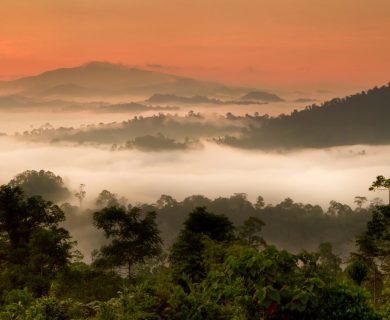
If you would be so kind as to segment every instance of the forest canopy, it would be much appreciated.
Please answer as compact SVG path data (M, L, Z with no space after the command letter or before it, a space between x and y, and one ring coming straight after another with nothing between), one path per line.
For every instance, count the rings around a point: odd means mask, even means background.
M245 194L236 194L228 198L209 199L203 196L191 196L180 202L165 194L154 204L133 206L124 198L104 189L96 200L96 207L87 209L65 203L60 207L38 195L28 196L19 186L3 185L0 189L0 266L1 272L0 319L194 319L339 319L389 319L389 297L390 207L374 201L367 206L367 199L356 197L356 209L332 200L326 213L318 206L299 204L288 198L275 206L267 205L260 195L255 203L248 202ZM72 235L76 225L84 225L87 218L93 220L97 235L102 230L105 236L94 252L92 262L84 262ZM343 257L339 257L340 243L356 242ZM293 243L297 246L291 253L274 244L278 242L285 247ZM305 241L312 244L311 249L303 249ZM267 230L267 226L274 224L280 229ZM43 173L56 178L52 173Z
M226 146L249 149L270 150L312 148L324 148L336 146L361 144L374 145L386 144L390 142L390 133L387 120L390 116L390 85L386 85L343 98L336 98L320 105L314 104L301 111L294 110L290 115L283 114L273 117L256 113L252 115L236 116L230 113L223 116L216 116L212 117L191 111L184 116L175 114L162 114L150 116L136 116L130 120L117 123L101 123L80 128L43 126L17 135L20 139L43 142L70 142L81 144L123 145L130 141L141 141L146 138L153 139L163 136L167 139L171 139L176 146L187 139L205 141L211 141ZM167 148L152 148L156 151L167 150L175 150L174 146Z

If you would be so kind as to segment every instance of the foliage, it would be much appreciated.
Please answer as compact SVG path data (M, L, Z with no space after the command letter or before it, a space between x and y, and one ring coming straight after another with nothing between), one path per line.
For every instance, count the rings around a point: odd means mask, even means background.
M38 197L26 197L20 188L6 185L0 187L0 234L1 246L0 265L2 269L0 276L0 289L4 290L28 287L38 296L48 292L50 281L59 272L66 267L72 257L72 248L74 244L71 240L69 233L64 229L59 227L59 223L65 219L64 214L57 206Z
M390 84L380 87L376 87L365 92L358 93L344 98L336 98L319 105L312 105L303 110L295 110L289 115L282 114L277 117L262 120L262 126L251 126L240 135L231 134L219 139L218 142L235 147L253 149L304 148L320 148L344 145L385 144L390 141L390 130L388 130L388 121L390 113L388 106L390 99Z
M95 301L105 301L110 299L115 296L121 289L124 284L124 280L115 272L102 270L91 265L80 262L72 264L65 272L58 275L54 282L52 284L50 290L50 294L62 300L67 299L71 299L85 303L89 303Z
M242 226L246 220L253 216L266 223L261 230L262 236L267 242L292 252L298 252L303 249L310 251L315 251L321 242L330 241L335 251L340 254L343 258L347 258L349 254L354 248L354 238L364 230L367 222L370 218L375 205L353 210L347 205L332 200L327 210L323 210L320 206L295 202L291 199L286 199L275 205L264 205L264 199L260 196L260 204L254 204L249 201L245 194L240 193L227 197L220 197L213 199L200 195L193 195L179 201L168 195L162 195L156 204L144 204L140 206L144 211L156 211L158 224L165 244L170 245L174 242L182 225L187 217L187 213L192 211L197 207L206 206L209 212L222 213L237 226Z
M367 230L359 236L356 241L358 249L358 252L353 255L358 257L364 261L369 270L368 281L369 279L369 286L373 294L375 304L379 298L383 280L384 277L389 277L390 273L390 205L386 206L378 206L376 211L374 211L372 218L367 224Z
M380 174L372 184L369 189L370 191L379 190L388 190L389 202L388 204L390 205L390 178L388 179L381 175Z
M184 276L196 282L201 280L205 276L204 261L203 257L204 249L204 245L203 241L207 238L217 241L224 242L232 241L234 238L234 228L232 223L223 215L217 215L207 212L205 207L198 207L191 212L184 224L184 228L171 248L171 253L169 259L172 266L173 274L176 279L180 279Z
M238 228L238 237L244 244L255 247L255 248L259 248L266 245L266 243L262 236L260 235L263 227L265 226L265 223L258 218L256 217L249 217L245 222L244 220L244 224Z
M31 170L27 170L15 176L9 183L10 186L13 187L19 186L25 193L28 196L40 195L45 199L50 201L57 202L63 201L69 198L71 194L67 187L65 185L62 178L60 176L56 176L53 172L49 171L39 170L41 171Z
M355 257L349 264L346 270L348 275L356 284L360 286L363 282L363 281L367 279L369 272L369 268L364 260L358 257Z
M122 319L145 320L261 319L266 320L381 320L390 318L389 255L390 214L388 205L378 207L361 236L357 238L357 251L352 257L345 271L341 269L341 258L334 252L331 242L321 242L315 252L304 250L297 254L268 245L264 239L264 223L259 217L282 212L291 215L286 222L292 223L304 211L306 220L310 215L345 222L354 214L367 214L366 209L359 207L355 213L347 206L332 201L327 214L312 206L305 206L286 199L274 207L265 206L262 197L255 208L247 199L246 194L235 194L229 199L219 198L214 201L195 195L180 202L165 194L156 204L160 213L190 207L197 203L218 206L227 210L234 207L234 212L254 212L237 229L226 215L213 214L204 207L196 207L184 220L183 226L168 255L161 250L161 240L157 226L157 215L147 207L140 208L123 205L117 196L107 191L100 194L98 206L103 208L93 214L96 227L104 231L108 241L101 249L92 264L71 261L74 257L73 244L67 231L59 227L66 217L59 207L38 197L26 197L19 187L0 186L0 319L11 320L79 320L83 319L98 320ZM130 281L116 272L125 265Z
M390 189L390 179L387 179L383 176L381 175L380 174L372 184L369 189L371 191L380 188Z
M104 231L106 236L111 242L101 248L96 257L96 265L112 267L118 267L127 266L127 274L130 279L131 275L131 269L134 264L144 262L145 258L156 256L161 252L161 245L162 241L160 237L156 222L156 212L149 212L142 216L141 209L135 207L127 209L123 207L108 207L96 212L93 217L96 227Z

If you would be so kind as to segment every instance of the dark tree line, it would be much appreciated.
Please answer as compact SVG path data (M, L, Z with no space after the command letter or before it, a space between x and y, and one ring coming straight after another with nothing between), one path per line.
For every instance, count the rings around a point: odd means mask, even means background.
M219 140L220 143L242 148L272 149L277 148L319 148L344 145L367 144L376 145L390 143L390 132L388 128L388 120L390 116L390 85L386 85L343 98L337 98L319 105L312 105L301 111L296 110L289 115L281 115L263 122L262 126L251 127L243 131L242 137L227 136Z
M160 213L126 205L125 201L108 192L102 193L98 200L99 208L92 214L96 227L104 231L108 241L97 252L91 264L83 263L67 230L58 226L65 218L64 212L56 205L37 196L26 196L20 187L0 186L0 319L231 319L333 319L355 319L372 320L387 319L389 308L390 215L389 206L377 206L366 227L356 239L357 246L344 272L340 259L329 242L323 242L314 250L304 250L294 254L271 245L264 233L266 225L258 216L240 217L237 227L226 214L215 214L203 205L184 213L178 236L166 250L166 254L161 254L162 246L157 220ZM327 214L331 217L354 215L350 208L335 202ZM165 195L155 205L160 210L178 207L178 202ZM239 210L247 209L245 197L241 193L233 199ZM286 200L279 205L287 210L301 209L302 205ZM260 197L251 210L265 210L264 200ZM121 266L127 267L126 279L121 272ZM151 268L135 268L139 264ZM197 201L205 201L204 197L197 197Z

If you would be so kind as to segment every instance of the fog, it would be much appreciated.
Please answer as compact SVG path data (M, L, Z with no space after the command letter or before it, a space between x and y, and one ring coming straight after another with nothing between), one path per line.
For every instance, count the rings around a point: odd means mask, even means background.
M144 96L139 96L134 96L116 98L110 97L105 99L101 97L97 98L86 98L83 100L72 98L68 102L59 100L53 101L53 107L48 106L46 101L45 108L37 106L24 106L22 109L18 108L13 108L10 104L0 109L0 132L11 134L17 131L21 131L28 130L42 126L46 123L51 123L54 127L65 126L80 126L88 124L103 122L123 121L132 118L136 115L149 116L157 113L156 110L128 112L99 112L97 105L121 104L125 103L136 102L142 103L148 97ZM231 104L227 105L204 104L190 105L183 105L167 104L163 106L179 107L177 110L167 112L162 109L161 113L168 113L181 115L185 115L191 110L207 115L224 115L229 112L238 115L253 114L257 111L260 115L267 114L271 116L276 116L282 113L288 114L295 109L301 110L313 102L298 102L294 100L304 97L314 98L316 103L335 97L335 93L325 93L311 92L307 93L295 92L283 92L281 96L287 100L284 102L274 102L262 104L242 105ZM55 104L61 103L74 103L74 105L80 104L80 108L72 108L65 112L64 107L60 113L59 109L54 107Z
M156 114L155 110L143 112L117 112L113 113L91 112L91 110L78 112L72 111L59 113L55 111L52 112L35 110L28 112L22 112L18 111L12 112L0 111L0 132L11 134L15 132L20 132L37 128L47 123L49 123L56 127L63 126L79 126L96 123L105 122L119 122L130 119L137 115L148 116ZM184 115L193 110L209 116L220 115L224 115L230 112L236 115L254 114L256 111L260 114L278 115L281 113L289 113L295 108L302 109L304 104L282 102L280 103L275 103L259 105L224 105L218 106L214 105L186 106L180 106L178 110L166 112L160 112L166 114L168 113L173 114Z
M87 196L86 201L92 202L103 188L128 198L132 203L143 202L154 202L162 194L169 194L179 200L189 195L200 194L211 197L228 196L237 192L247 193L249 200L254 200L258 195L262 195L268 203L276 204L288 196L298 202L319 204L325 208L332 199L352 205L354 196L366 196L370 199L378 196L387 200L387 194L369 192L368 187L377 174L386 174L390 169L390 146L353 146L289 152L275 152L245 151L203 142L205 148L185 151L153 152L143 152L135 150L112 152L107 149L87 146L68 146L21 142L9 137L0 137L0 183L7 183L14 175L28 169L42 169L49 170L63 177L71 189L75 190L81 182L86 185Z
M92 99L68 109L55 108L45 102L43 108L23 105L24 110L5 106L0 112L0 184L8 183L16 175L27 170L46 170L62 177L68 190L74 195L81 184L85 185L86 196L80 211L78 199L74 196L67 200L75 206L64 206L67 217L65 226L78 242L78 247L84 254L86 261L90 261L90 253L104 242L103 235L93 226L91 214L96 208L96 199L102 190L108 190L118 196L127 198L132 205L142 205L145 210L158 210L159 224L165 245L169 246L177 235L187 214L195 206L205 204L194 202L169 209L149 205L155 203L162 194L169 195L179 201L194 195L202 195L215 200L206 202L212 212L225 214L238 226L249 215L257 215L265 221L264 236L279 247L297 252L302 249L313 250L325 239L333 242L335 251L346 257L353 248L352 239L363 230L372 208L367 201L367 209L353 211L348 207L340 216L327 208L331 199L355 208L354 197L363 196L371 200L378 197L387 202L387 192L369 192L368 188L377 175L387 175L390 170L390 138L387 121L390 86L380 88L308 108L305 98L315 98L317 105L324 97L319 94L282 95L286 102L273 102L249 105L221 104L156 104L134 109L131 101L143 103L145 96L139 100L111 100L101 104ZM251 204L242 212L234 194L246 193L249 201L255 203L260 194L270 206L258 211ZM292 201L285 198L294 199L293 212L284 206ZM305 206L298 203L322 205L323 211L316 206ZM60 107L65 103L56 101Z

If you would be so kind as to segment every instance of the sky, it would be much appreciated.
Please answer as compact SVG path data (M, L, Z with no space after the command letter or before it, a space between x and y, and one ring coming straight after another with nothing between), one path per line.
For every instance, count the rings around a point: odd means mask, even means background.
M235 84L275 87L299 87L304 86L327 87L332 86L369 87L389 82L390 66L390 0L384 0L144 0L1 0L0 19L0 79L6 80L37 73L50 69L74 66L93 60L117 62L177 74Z

